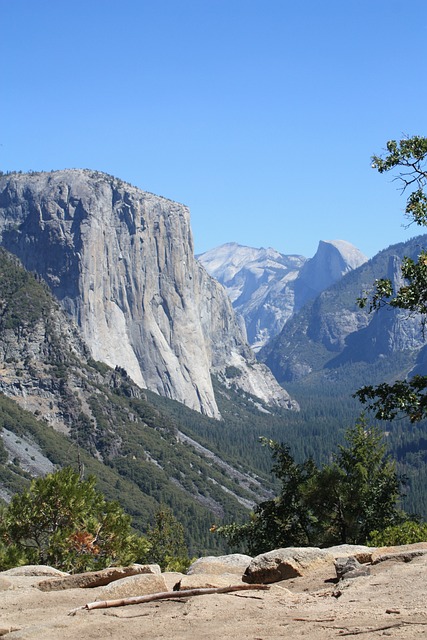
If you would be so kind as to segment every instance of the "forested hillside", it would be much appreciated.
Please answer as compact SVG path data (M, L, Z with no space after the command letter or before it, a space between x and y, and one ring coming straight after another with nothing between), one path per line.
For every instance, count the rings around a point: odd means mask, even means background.
M213 382L223 420L219 421L202 415L177 402L137 389L123 370L113 370L90 359L76 332L52 298L46 286L24 270L15 259L2 252L0 258L2 313L0 323L1 340L0 453L0 497L5 499L28 484L31 477L69 464L97 476L100 488L108 499L117 499L131 516L138 531L146 531L161 503L171 506L177 518L183 523L191 553L202 554L224 550L224 541L208 531L212 524L243 521L254 503L265 498L274 487L270 473L271 459L268 451L259 444L259 436L290 444L297 461L312 455L317 462L327 461L362 408L351 396L359 384L383 379L387 365L380 360L374 367L328 369L291 384L292 392L301 404L301 412L259 410L258 400L235 388L226 389L215 378ZM427 452L427 429L423 423L413 426L400 422L384 426L391 452L399 459L399 469L410 477L405 507L427 516L425 463ZM405 354L396 357L393 371L400 371L412 365Z
M135 526L142 531L146 530L161 503L169 505L185 527L190 548L200 553L218 547L218 541L209 534L209 527L214 518L227 521L243 515L266 492L247 467L238 482L220 460L213 462L182 439L178 424L151 404L122 368L114 370L91 359L76 330L53 299L46 285L22 268L17 259L0 250L0 295L1 303L0 330L0 390L1 499L7 500L34 476L70 464L76 467L83 463L86 473L95 472L107 497L118 499L133 517Z
M427 241L425 234L385 249L368 262L345 276L290 319L280 335L261 352L260 356L272 369L276 376L299 402L302 409L298 420L303 421L302 429L307 431L307 441L314 444L311 434L324 425L324 429L339 438L345 425L353 424L363 407L352 395L361 387L402 379L414 373L425 374L425 343L419 315L383 306L376 314L369 314L369 310L358 308L356 299L371 289L375 281L387 276L396 288L402 281L400 270L404 256L416 258ZM427 471L427 425L425 421L412 425L408 419L401 419L391 422L381 422L380 426L386 433L390 451L397 460L400 472L407 476L405 507L410 511L427 515ZM374 421L368 411L367 418Z

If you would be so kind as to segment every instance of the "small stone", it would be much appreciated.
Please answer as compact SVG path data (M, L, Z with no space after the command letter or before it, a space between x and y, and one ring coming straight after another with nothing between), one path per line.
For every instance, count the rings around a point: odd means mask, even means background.
M5 591L10 589L14 587L13 586L11 582L5 578L1 577L0 578L0 591Z
M340 579L350 579L363 576L370 575L370 570L366 567L359 563L357 559L353 557L346 557L342 558L337 558L335 561L335 566L337 577Z
M386 609L386 614L400 614L400 610L398 609Z

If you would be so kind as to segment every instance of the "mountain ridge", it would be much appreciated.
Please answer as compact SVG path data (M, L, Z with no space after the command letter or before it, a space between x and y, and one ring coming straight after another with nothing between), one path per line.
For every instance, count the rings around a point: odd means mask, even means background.
M236 243L227 243L197 256L208 272L224 286L236 311L244 320L249 341L253 349L257 352L279 333L289 318L305 304L349 271L368 260L352 243L341 240L320 241L316 254L311 260L296 254L284 255L273 249L245 247Z
M277 383L267 367L257 362L246 341L240 325L222 288L195 259L188 208L173 201L144 192L102 172L87 170L67 170L49 173L15 174L0 177L0 230L2 246L20 258L26 268L41 275L64 308L79 327L94 359L124 368L138 385L179 401L207 415L220 418L210 375L216 374L228 385L227 366L238 367L241 372L232 383L260 397L262 402L297 410L297 405Z
M375 279L389 278L396 289L402 282L401 263L404 256L413 257L418 255L421 244L427 242L427 236L418 236L406 242L393 245L380 252L370 260L346 275L311 301L285 325L281 333L259 353L259 358L269 364L279 381L283 383L290 380L301 379L313 371L327 367L334 368L345 362L358 361L372 362L376 359L398 351L418 351L424 345L419 317L397 309L384 308L373 314L357 306L357 298L372 289Z
M7 502L15 492L25 488L33 477L70 465L96 475L100 487L110 499L118 499L134 520L134 526L143 532L148 527L161 503L168 504L186 526L188 542L195 548L217 548L222 542L210 538L209 528L214 518L219 521L239 518L261 498L269 495L268 480L251 471L249 463L243 466L186 433L186 424L171 417L147 398L147 392L136 386L122 368L113 369L92 359L76 326L53 297L46 284L33 274L25 271L17 258L0 247L0 499ZM211 429L218 421L196 414L208 422Z

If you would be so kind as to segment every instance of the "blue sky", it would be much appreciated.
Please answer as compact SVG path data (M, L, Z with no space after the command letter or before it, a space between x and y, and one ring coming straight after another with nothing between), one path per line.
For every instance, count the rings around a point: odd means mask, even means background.
M427 84L426 79L427 1L423 0L50 0L0 0L1 41L0 170L46 170L77 167L98 169L113 174L145 190L182 202L190 207L196 252L202 252L228 241L256 247L271 246L282 252L313 256L319 240L345 239L371 257L380 249L420 233L418 228L403 229L405 199L387 174L381 176L370 168L370 156L383 150L388 139L417 134L427 136Z

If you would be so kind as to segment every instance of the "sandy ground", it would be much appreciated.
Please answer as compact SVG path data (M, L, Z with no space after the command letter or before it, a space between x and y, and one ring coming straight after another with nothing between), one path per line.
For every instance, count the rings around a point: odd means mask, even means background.
M0 633L6 634L7 639L69 640L103 639L112 638L120 640L163 638L169 640L260 640L281 639L330 640L334 638L358 636L368 639L386 636L400 640L427 638L427 556L421 556L408 563L387 561L371 567L371 575L335 583L333 575L312 574L308 577L284 581L270 586L268 591L245 591L232 594L218 594L193 597L181 601L171 600L94 611L80 610L73 616L68 615L70 610L95 600L101 592L100 588L80 589L44 593L36 588L40 578L28 577L7 577L13 587L0 592Z

